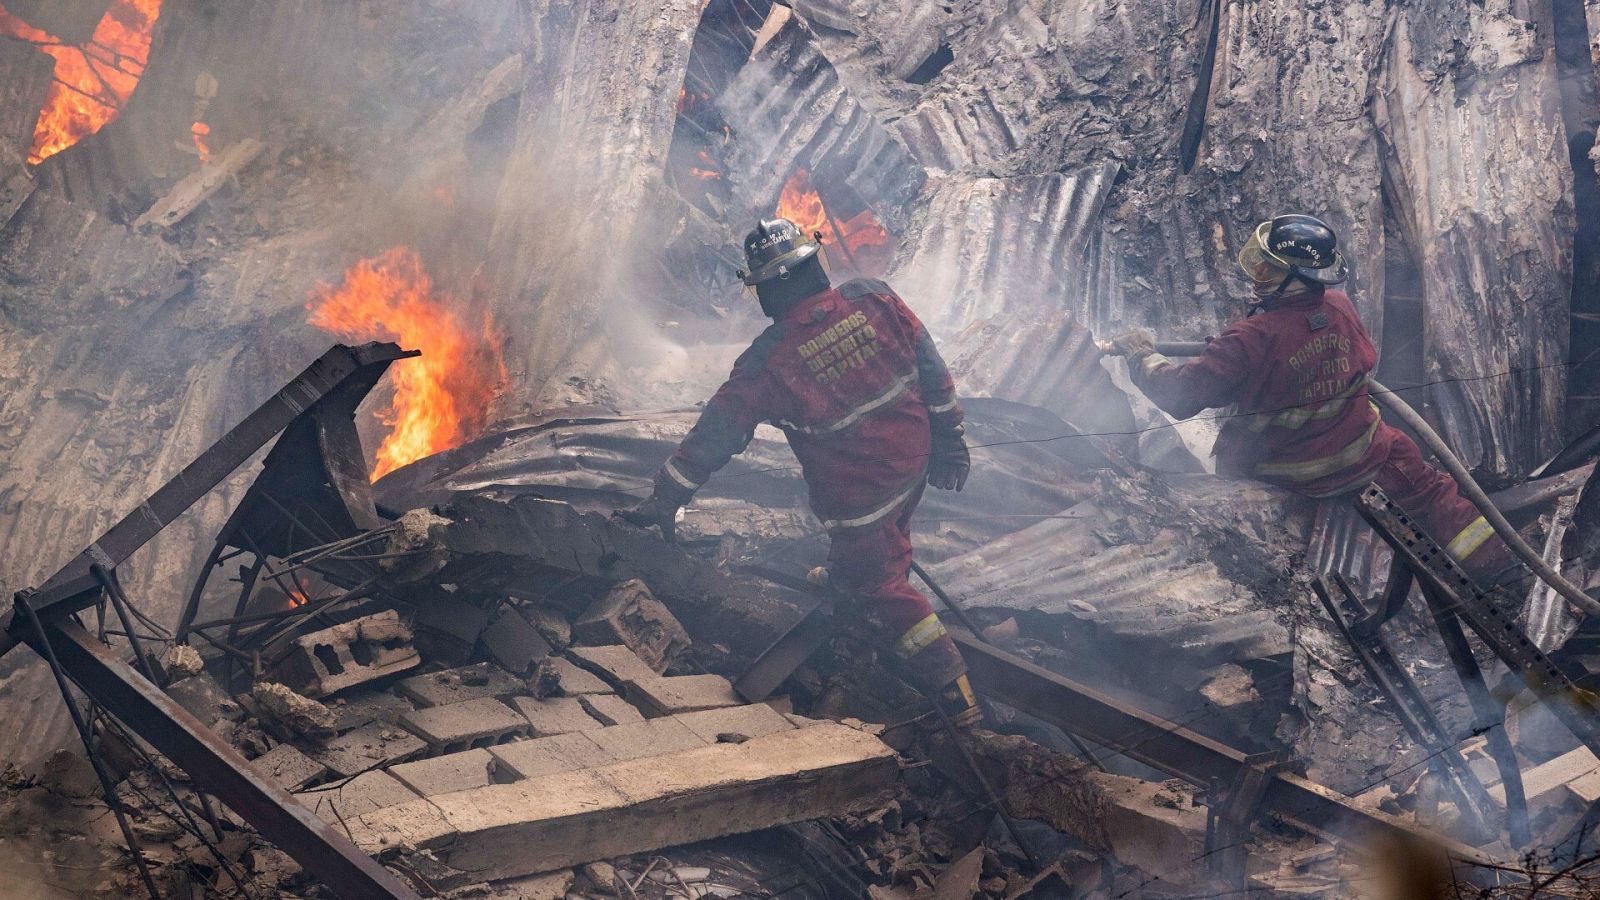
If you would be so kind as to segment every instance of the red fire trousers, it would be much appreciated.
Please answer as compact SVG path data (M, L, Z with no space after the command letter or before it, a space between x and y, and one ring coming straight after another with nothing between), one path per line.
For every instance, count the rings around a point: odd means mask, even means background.
M1372 479L1387 495L1421 523L1428 535L1445 547L1450 556L1485 590L1512 583L1524 574L1520 564L1473 504L1461 495L1452 476L1426 463L1414 441L1404 433L1385 425L1381 429L1390 443L1388 455Z
M912 586L909 577L913 552L910 536L910 521L924 491L920 485L901 505L877 521L853 527L841 527L830 530L829 572L832 585L847 596L860 599L865 605L864 612L893 640L893 662L908 682L922 692L932 695L966 672L963 660L927 597Z

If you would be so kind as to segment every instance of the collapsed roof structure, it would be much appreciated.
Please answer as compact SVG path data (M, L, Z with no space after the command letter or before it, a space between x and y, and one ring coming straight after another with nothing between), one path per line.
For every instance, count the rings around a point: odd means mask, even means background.
M1513 599L1516 621L1419 557L1394 561L1405 523L1214 476L1207 417L1174 426L1095 348L1094 334L1138 323L1197 339L1226 319L1231 237L1278 206L1314 205L1341 227L1387 382L1408 393L1497 493L1498 506L1575 581L1595 571L1591 344L1595 306L1594 13L1582 4L1357 5L718 0L668 4L418 0L386 8L291 2L222 8L196 0L0 1L0 444L6 451L0 578L19 596L0 677L1 758L15 763L0 794L0 879L77 894L140 892L370 896L967 896L1347 896L1379 874L1404 876L1376 847L1455 861L1463 890L1584 889L1585 840L1600 791L1584 707L1594 639L1551 591ZM952 742L918 700L832 628L832 598L798 579L826 550L791 456L769 429L685 511L677 546L608 518L638 497L758 319L729 277L743 220L776 207L820 232L840 272L887 277L931 326L963 389L977 473L962 495L928 497L915 524L926 580L964 610L961 642L993 729ZM89 123L56 121L76 54L116 64ZM83 756L58 701L82 693Z

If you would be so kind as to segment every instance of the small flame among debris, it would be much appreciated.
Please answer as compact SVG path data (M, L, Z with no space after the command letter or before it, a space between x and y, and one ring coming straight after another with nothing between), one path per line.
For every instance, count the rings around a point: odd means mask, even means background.
M191 129L197 153L202 164L209 164L212 158L209 144L207 139L211 132L210 126L203 122L198 121L193 124Z
M399 246L350 268L338 288L324 285L308 304L309 323L352 340L391 340L422 351L421 358L398 363L389 370L395 389L392 404L377 414L380 421L392 428L377 451L373 479L421 458L459 445L482 434L491 400L507 379L499 337L487 316L480 330L463 323L451 298L436 291L416 252Z
M821 233L824 247L831 250L843 250L834 259L835 264L842 262L861 276L878 277L886 272L893 252L892 238L869 208L841 223L828 213L807 169L802 167L796 170L782 190L778 205L777 215L791 220L805 234Z
M160 13L161 0L113 0L86 45L69 45L45 31L32 27L0 5L0 35L32 43L55 59L54 78L38 118L28 161L34 165L96 132L115 119L141 79L148 59L154 25Z
M300 590L291 588L288 593L287 600L290 608L298 608L307 604L310 598Z

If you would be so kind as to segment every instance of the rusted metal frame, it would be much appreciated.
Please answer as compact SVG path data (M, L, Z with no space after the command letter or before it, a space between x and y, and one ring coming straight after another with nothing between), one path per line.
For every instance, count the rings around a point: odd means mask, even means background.
M318 600L291 611L298 619L280 624L270 622L244 635L243 640L250 643L256 653L269 646L310 619L322 614L334 606L351 601L365 599L379 589L381 579L373 578L335 596ZM264 633L268 635L264 638L257 637ZM271 629L277 624L276 630Z
M239 597L235 604L234 616L238 617L244 614L252 598L261 571L265 565L265 560L257 555L249 569L241 573ZM220 643L214 638L201 632L202 636L214 645L232 652L225 653L224 672L224 686L231 689L233 676L234 653L238 653L241 657L249 658L231 646L237 642L238 634L238 626L231 626L224 643Z
M152 682L158 682L150 657L144 651L143 642L136 632L128 609L131 605L109 572L96 563L91 568L91 572L100 583L125 630L125 635L132 649L140 671Z
M37 591L35 607L48 618L58 603L84 609L83 595L95 586L88 566L96 562L110 569L123 561L239 467L298 416L363 368L417 355L417 351L403 351L393 343L372 343L357 346L335 345L137 507L47 581Z
M231 626L285 619L295 617L309 616L325 608L347 600L359 599L368 595L377 587L380 579L373 578L335 596L313 601L317 605L317 609L311 610L311 604L286 610L256 613L209 621L195 625L192 630L196 631L220 627L226 625Z
M1216 784L1209 789L1207 797L1208 814L1205 844L1206 855L1212 872L1236 888L1245 888L1247 879L1246 863L1248 855L1245 848L1252 824L1257 818L1270 777L1285 768L1288 761L1287 753L1282 750L1250 755L1231 785Z
M1458 565L1397 506L1373 485L1361 494L1356 509L1411 567L1421 581L1429 603L1453 659L1460 655L1471 660L1471 652L1459 630L1463 620L1530 690L1590 751L1600 755L1600 720L1595 716L1596 695L1576 685L1576 679L1548 656L1464 574ZM1491 731L1491 753L1496 748Z
M1466 763L1415 682L1395 658L1387 642L1376 628L1367 637L1356 634L1356 625L1372 619L1343 576L1313 580L1312 587L1369 678L1388 702L1391 710L1413 740L1429 754L1430 766L1440 779L1451 787L1469 826L1485 838L1493 837L1498 831L1492 825L1495 806L1477 776ZM1408 588L1413 578L1397 559L1393 569L1405 570L1403 585ZM1342 599L1334 599L1335 587ZM1391 577L1391 588L1397 581Z
M1020 710L1199 787L1235 783L1243 769L1252 764L1247 754L1151 713L1122 702L986 644L960 629L950 631L963 655L976 688ZM1269 778L1259 804L1262 812L1311 833L1337 839L1405 840L1435 846L1464 862L1497 866L1497 861L1473 848L1379 811L1362 808L1342 794L1290 772L1276 772Z
M47 628L39 619L27 596L19 594L16 599L17 607L22 611L24 620L20 624L30 630L35 651L46 661L84 748L85 754L100 783L107 804L113 814L143 882L152 900L159 900L160 894L156 887L141 847L127 820L124 808L109 774L96 750L92 734L69 687L64 666L56 652L55 641ZM87 642L94 640L81 628L77 628Z
M294 582L292 587L286 586L283 581L284 573L278 571L267 565L263 564L263 571L266 575L286 597L292 597L297 594L306 598L306 605L310 605L311 599L303 584L290 571L289 576ZM239 535L247 544L258 559L266 559L267 555L260 548L250 535L247 530L240 528ZM237 642L238 637L231 638ZM267 496L264 492L262 496Z
M117 719L190 774L196 783L217 796L267 839L284 850L345 900L413 900L417 894L359 849L345 835L307 810L290 794L263 777L231 747L75 623L56 619L39 619L47 644L58 654L63 668L80 688L106 710L115 710Z
M1459 620L1435 588L1425 584L1422 590L1438 631L1474 713L1473 731L1484 736L1487 748L1499 771L1506 798L1507 831L1511 844L1516 848L1526 847L1532 840L1524 786L1519 762L1505 725L1505 707L1491 692Z
M1375 635L1380 627L1395 618L1403 610L1415 578L1410 569L1394 557L1391 562L1383 595L1378 610L1366 611L1364 604L1357 604L1363 611L1362 617L1349 624L1352 637L1364 639Z
M1449 621L1464 621L1582 743L1600 756L1600 719L1595 716L1595 694L1579 687L1576 679L1536 646L1508 615L1498 609L1435 541L1420 530L1405 511L1392 503L1375 485L1361 493L1356 509L1374 528L1404 558L1427 590L1432 590L1441 615Z
M185 602L174 637L176 643L183 644L194 619L198 614L199 605L213 570L222 564L222 555L228 547L227 534L222 534L216 539Z

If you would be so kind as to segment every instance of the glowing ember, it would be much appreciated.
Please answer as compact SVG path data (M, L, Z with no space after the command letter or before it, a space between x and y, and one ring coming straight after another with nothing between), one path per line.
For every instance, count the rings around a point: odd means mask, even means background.
M291 588L287 597L288 603L291 608L297 608L303 606L309 602L309 597L300 590Z
M693 177L704 180L712 180L721 179L722 175L718 172L713 170L703 169L696 167L691 167L689 171Z
M0 35L31 42L55 59L54 78L37 121L29 162L35 164L91 135L115 118L136 87L148 60L152 31L160 12L160 0L114 0L103 16L88 43L81 46L66 44L47 32L34 28L0 7Z
M388 340L423 351L421 358L398 363L389 370L395 389L392 403L377 415L391 429L376 453L373 479L418 459L456 446L481 434L492 398L506 379L500 341L487 317L481 329L473 330L461 320L451 298L436 291L417 254L400 246L350 267L339 287L323 285L308 304L309 323L352 340Z
M211 163L211 152L207 138L211 132L210 126L203 122L195 122L191 129L195 146L201 163L206 164Z
M812 182L809 171L803 167L797 169L783 188L777 210L778 215L790 219L805 234L821 232L824 247L835 252L831 259L835 265L842 262L858 274L876 278L886 272L893 253L892 237L868 208L846 221L839 222L829 214Z

